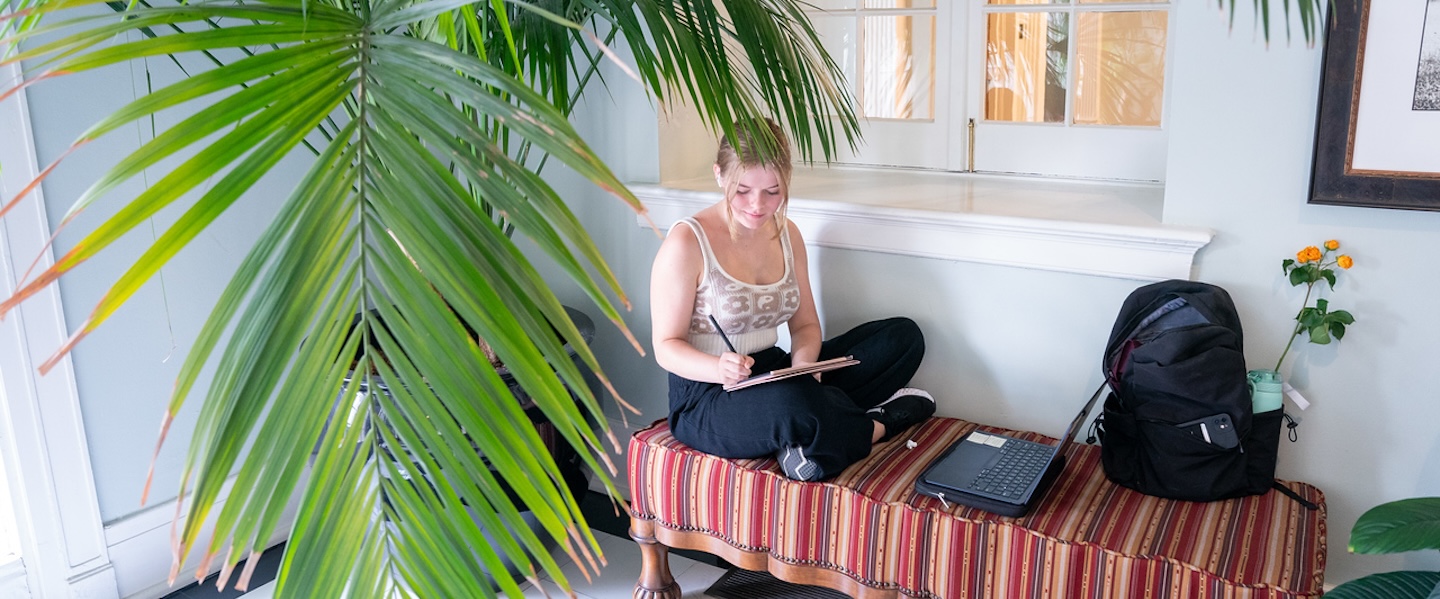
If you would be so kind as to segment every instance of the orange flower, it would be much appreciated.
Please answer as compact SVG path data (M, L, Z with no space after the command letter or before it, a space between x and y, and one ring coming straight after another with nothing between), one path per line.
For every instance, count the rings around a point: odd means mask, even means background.
M1328 250L1334 251L1338 249L1340 245L1338 240L1329 240L1324 243L1324 247Z
M1297 253L1297 262L1302 264L1314 261L1319 261L1321 258L1321 253L1318 247L1314 246L1309 246Z
M1353 265L1353 259L1348 255L1342 255L1337 258L1337 265L1344 269L1350 269Z

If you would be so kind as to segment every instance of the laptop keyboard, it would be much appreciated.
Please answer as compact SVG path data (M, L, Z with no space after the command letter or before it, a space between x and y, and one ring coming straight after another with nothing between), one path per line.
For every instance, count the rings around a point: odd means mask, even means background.
M999 449L1000 459L991 467L981 471L974 481L969 485L970 489L1019 501L1021 496L1039 476L1042 470L1048 463L1054 446L1008 438Z

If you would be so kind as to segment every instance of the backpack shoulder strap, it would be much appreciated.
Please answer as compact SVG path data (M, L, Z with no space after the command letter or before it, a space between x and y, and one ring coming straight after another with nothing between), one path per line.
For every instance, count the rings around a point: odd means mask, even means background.
M1291 498L1306 508L1313 511L1319 509L1318 505L1303 498L1287 487L1276 481L1272 483L1272 488Z

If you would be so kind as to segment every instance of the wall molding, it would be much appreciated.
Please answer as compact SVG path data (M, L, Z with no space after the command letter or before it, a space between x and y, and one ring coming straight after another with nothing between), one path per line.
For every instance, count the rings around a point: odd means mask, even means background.
M1144 281L1190 278L1196 253L1211 241L1215 233L1208 229L1157 224L1153 226L1027 217L975 211L930 210L815 198L799 190L792 194L788 215L811 245L867 251ZM637 184L629 187L649 210L636 218L639 225L648 229L652 223L663 228L720 200L720 192L674 186Z
M118 592L104 535L72 364L68 357L46 376L39 376L37 365L68 338L58 287L52 285L11 312L0 324L0 393L4 397L0 433L21 545L21 553L29 593L37 597L115 597ZM0 297L9 297L36 255L40 257L39 269L54 262L46 243L50 234L41 191L37 188L0 221ZM0 144L0 198L10 200L37 175L38 169L24 90L0 105L0 129L8 143ZM0 80L9 84L22 80L18 64L0 66Z

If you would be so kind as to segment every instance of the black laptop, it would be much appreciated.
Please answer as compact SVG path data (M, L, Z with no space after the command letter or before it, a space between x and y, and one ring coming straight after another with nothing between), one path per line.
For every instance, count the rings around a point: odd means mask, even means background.
M952 503L973 507L1005 516L1018 517L1024 515L1034 503L1040 499L1064 467L1064 454L1081 430L1088 415L1105 388L1102 384L1073 420L1054 446L975 430L966 434L925 470L915 484L918 492Z

